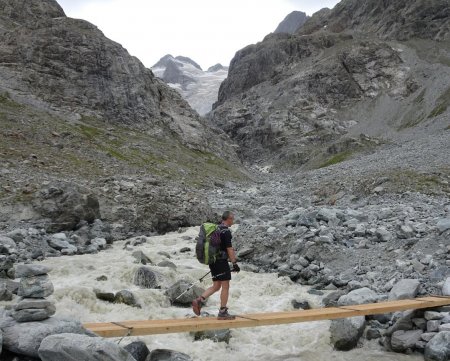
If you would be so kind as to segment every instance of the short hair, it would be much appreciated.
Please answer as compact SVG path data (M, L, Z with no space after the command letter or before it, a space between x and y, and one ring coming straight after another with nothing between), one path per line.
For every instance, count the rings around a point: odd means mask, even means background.
M226 211L222 214L222 220L224 221L228 219L232 214L233 216L233 212L228 210Z

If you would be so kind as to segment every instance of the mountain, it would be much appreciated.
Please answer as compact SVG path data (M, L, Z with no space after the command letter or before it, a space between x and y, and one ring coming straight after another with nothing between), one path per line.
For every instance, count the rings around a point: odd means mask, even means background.
M297 32L305 23L309 18L304 12L298 11L293 11L285 17L285 18L278 26L274 32L275 34L282 33L293 34Z
M241 157L247 161L286 167L317 167L350 158L362 153L373 152L379 145L392 142L401 137L416 137L448 126L448 107L450 103L450 55L449 36L450 17L448 1L437 0L431 1L369 1L343 0L333 9L324 9L313 15L296 34L270 34L261 42L238 51L231 62L228 77L221 85L218 99L210 118L240 144Z
M188 57L179 56L175 57L171 55L166 55L157 62L152 68L155 75L163 80L172 87L177 90L200 115L204 115L210 111L213 103L217 100L217 96L219 87L222 82L226 77L228 73L228 68L218 64L211 67L205 72L199 65Z
M43 188L48 187L56 194L62 194L64 189L87 188L99 202L103 220L122 226L123 232L143 229L165 231L193 221L186 218L184 209L192 207L192 214L202 214L208 206L206 202L197 202L196 189L209 186L226 175L231 178L244 176L231 162L237 162L235 146L221 130L212 126L198 115L181 96L178 92L159 79L136 58L132 56L119 44L109 39L94 25L86 21L69 18L55 0L0 0L0 180L0 224L11 225L15 222L30 222L39 228L48 228L41 213ZM70 186L53 185L56 181Z

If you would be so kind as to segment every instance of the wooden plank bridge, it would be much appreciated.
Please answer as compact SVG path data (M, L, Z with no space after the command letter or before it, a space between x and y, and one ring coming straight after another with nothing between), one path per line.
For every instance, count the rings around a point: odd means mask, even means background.
M218 320L214 317L197 317L181 319L168 319L95 323L85 323L84 327L103 337L114 337L135 336L200 331L233 328L254 327L316 321L381 314L412 309L426 309L450 305L450 297L438 296L431 296L412 299L389 301L367 304L292 311L248 314L236 316L236 320Z

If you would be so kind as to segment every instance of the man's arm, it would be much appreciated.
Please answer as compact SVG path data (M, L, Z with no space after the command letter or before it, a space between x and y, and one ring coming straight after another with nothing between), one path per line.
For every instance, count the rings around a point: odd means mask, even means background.
M233 264L235 264L237 261L235 252L233 247L228 247L227 250L228 257Z

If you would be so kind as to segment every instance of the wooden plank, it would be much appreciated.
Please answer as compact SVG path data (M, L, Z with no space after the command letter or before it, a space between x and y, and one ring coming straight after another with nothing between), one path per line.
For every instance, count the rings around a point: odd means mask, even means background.
M282 312L247 314L238 317L234 320L218 320L214 317L196 317L184 319L167 319L132 321L122 321L117 324L109 322L101 323L85 323L85 327L103 337L120 337L129 334L133 336L186 332L193 332L218 329L252 327L295 323L326 320L387 313L412 309L422 309L450 305L450 298L430 296L407 300L388 301L377 303L347 306Z

